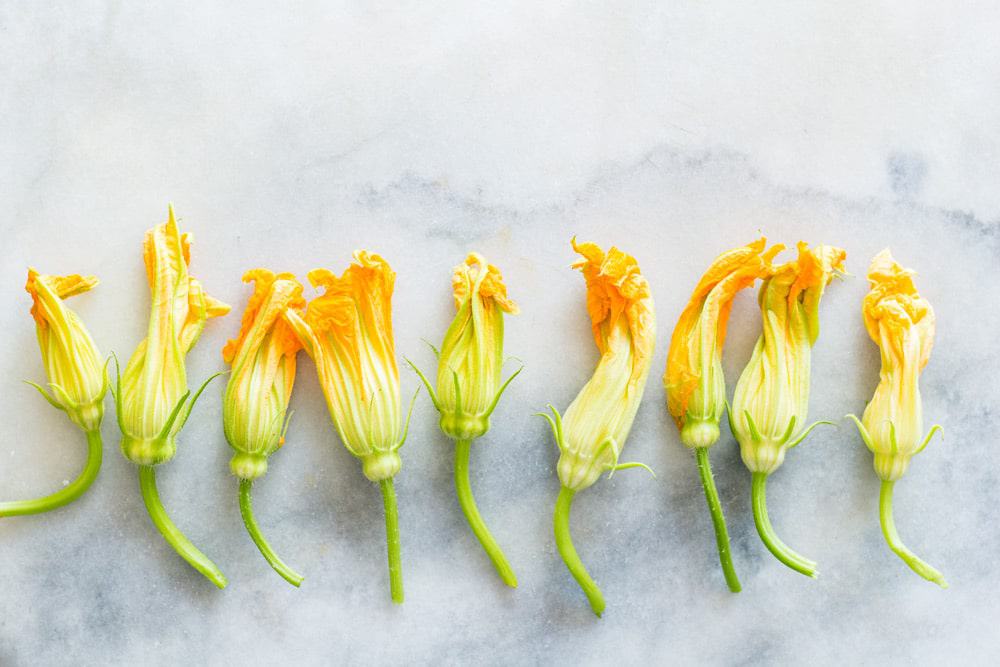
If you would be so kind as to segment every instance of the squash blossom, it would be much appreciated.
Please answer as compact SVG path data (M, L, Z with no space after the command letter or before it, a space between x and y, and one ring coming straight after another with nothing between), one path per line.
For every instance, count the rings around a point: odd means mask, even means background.
M816 577L816 564L793 551L776 536L767 515L765 489L767 477L781 465L788 450L800 444L814 427L823 422L816 422L804 429L809 399L811 348L819 336L818 306L826 287L835 275L843 275L846 252L839 248L822 245L812 249L800 241L797 260L776 266L772 275L764 281L758 293L764 331L757 342L749 362L738 381L729 418L732 431L739 443L743 461L752 474L752 502L756 528L766 547L787 566L810 577Z
M365 477L380 485L384 501L391 593L394 602L403 603L403 590L397 510L393 479L402 466L398 451L405 441L407 429L402 423L399 380L391 318L391 300L396 275L382 257L365 251L355 251L354 261L340 278L327 269L315 269L307 275L313 287L323 287L325 292L310 302L303 317L293 309L285 310L285 315L309 356L314 360L330 414L342 442L351 454L360 459Z
M874 258L868 273L870 289L863 302L863 317L868 334L881 349L881 367L879 384L860 421L851 414L865 443L874 455L874 469L881 480L880 503L880 521L883 533L891 549L920 576L946 589L948 585L940 572L917 557L901 541L895 527L892 510L892 495L895 482L904 474L912 457L923 450L940 427L936 425L924 436L919 376L929 360L935 332L935 316L931 306L917 291L913 282L914 272L899 266L887 248Z
M56 493L34 500L0 503L0 517L42 513L65 505L79 498L91 485L100 470L102 459L102 442L100 430L104 412L103 400L108 388L106 369L92 339L78 315L65 305L64 299L86 292L98 284L97 277L76 275L60 276L39 274L35 269L29 269L25 289L33 299L32 316L35 320L37 337L51 393L35 383L31 383L52 406L66 413L70 420L85 432L88 444L88 458L83 472L72 482Z
M552 416L546 415L560 450L557 472L561 486L554 514L554 531L558 549L569 570L585 593L595 614L600 616L605 606L602 593L583 565L572 543L569 526L571 504L576 493L591 486L603 472L645 465L637 463L619 463L619 457L641 401L655 346L656 328L654 308L648 283L634 258L614 247L606 253L594 243L577 244L574 238L571 246L583 257L572 265L583 273L587 288L587 309L591 319L594 338L601 355L594 374L562 415L550 404Z
M667 406L677 425L683 445L695 450L700 474L707 502L713 519L720 559L727 583L733 592L739 592L741 587L733 566L727 528L710 467L708 449L720 438L719 424L726 405L726 388L722 365L722 352L728 320L734 298L739 291L751 286L758 278L767 278L773 270L771 260L784 248L779 244L766 250L766 239L762 238L755 242L726 252L717 257L698 283L673 332L663 381L667 397Z
M287 411L296 373L296 356L302 345L284 318L284 310L305 308L301 284L289 273L276 274L266 269L255 269L246 273L242 280L254 283L254 289L244 313L238 338L229 341L223 350L224 360L232 367L223 402L224 431L228 442L235 451L230 463L231 472L240 480L239 493L241 514L248 532L262 554L275 571L293 585L299 586L304 578L283 562L272 549L261 533L252 510L251 492L254 481L267 471L268 457L283 446L288 425Z
M503 392L520 370L513 373L506 381L502 380L504 324L504 314L518 314L517 305L507 297L507 290L498 267L489 264L479 253L471 253L453 271L452 286L457 313L446 333L439 354L436 392L421 371L411 364L425 384L440 415L440 429L456 442L455 481L457 496L466 519L503 581L511 587L517 587L516 577L504 554L486 526L477 508L469 481L469 458L472 440L486 434L490 426L490 416L496 407Z
M119 429L122 433L121 448L125 457L139 466L140 486L146 507L153 522L167 541L188 563L220 588L225 588L226 579L219 569L182 534L166 513L158 496L154 467L170 460L176 452L176 439L197 400L213 377L208 379L193 396L188 388L185 358L198 339L208 319L226 314L231 308L207 295L198 281L189 275L191 236L179 231L172 206L167 221L147 231L144 243L144 260L151 293L151 313L146 337L135 350L123 374L119 374L115 396Z

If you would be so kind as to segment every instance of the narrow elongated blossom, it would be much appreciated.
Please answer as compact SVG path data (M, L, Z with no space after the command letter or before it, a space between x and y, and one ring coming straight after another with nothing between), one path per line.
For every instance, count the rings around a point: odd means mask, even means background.
M66 413L70 420L86 433L88 444L88 458L83 472L72 482L56 493L32 500L0 503L0 517L40 513L61 507L79 498L90 486L99 472L102 459L102 443L100 429L104 412L103 400L108 388L106 368L92 339L79 316L65 305L64 299L86 292L98 284L97 277L75 275L61 276L41 274L30 268L25 289L33 299L32 316L35 321L38 342L51 392L30 382L52 406Z
M594 613L600 616L605 606L603 595L584 567L572 543L569 527L571 504L576 493L591 486L603 472L643 465L636 463L619 463L619 457L642 398L655 346L656 328L654 307L648 283L634 258L614 247L606 253L594 243L577 244L574 238L571 245L582 258L572 265L583 273L587 287L587 309L591 319L594 338L601 356L594 374L562 415L550 404L551 416L546 415L560 450L557 472L562 487L556 505L554 516L554 528L557 546L568 568L587 596Z
M726 404L726 388L722 364L722 352L728 321L734 298L738 292L753 285L756 280L769 277L773 270L771 261L784 247L778 244L766 250L766 239L762 238L754 242L726 252L717 257L698 283L673 332L663 381L667 397L667 406L679 430L682 443L695 450L706 499L712 515L720 558L727 583L733 592L739 592L741 588L733 566L727 529L710 467L708 450L719 438L719 426Z
M402 466L398 451L405 441L406 431L402 422L399 379L392 328L391 305L395 274L383 257L364 251L355 251L354 261L340 278L327 269L312 270L308 275L311 285L325 288L324 293L310 302L304 316L291 309L285 310L285 316L315 364L331 417L345 447L361 461L365 477L380 485L384 502L392 599L402 604L403 592L397 510L393 479Z
M934 341L935 319L933 308L917 291L913 281L914 272L899 265L886 248L873 259L868 274L870 289L863 302L863 315L867 332L881 350L881 367L879 384L860 421L851 414L865 443L874 455L874 469L881 480L880 505L880 520L884 536L891 549L919 575L945 588L947 584L940 572L913 554L901 541L896 530L892 510L892 495L895 482L905 473L912 457L924 449L941 426L934 425L925 436L923 429L922 405L919 387L919 376L928 362Z
M504 325L504 315L518 313L517 305L507 297L507 290L499 270L477 253L471 253L453 271L452 286L457 313L446 333L439 353L436 392L423 373L413 366L424 382L440 415L440 429L456 443L455 480L457 496L466 519L503 580L508 586L517 587L516 577L504 554L486 526L477 508L469 480L469 455L472 441L486 433L490 426L490 416L496 407L503 392L520 370L511 375L506 381L502 380Z
M121 448L124 456L139 466L140 486L146 506L154 523L171 546L193 567L222 589L227 580L219 569L178 530L162 507L156 486L154 467L171 459L176 451L176 439L198 398L211 378L192 396L188 386L185 358L199 338L208 319L226 314L231 308L207 295L198 281L189 275L191 236L180 232L171 206L167 222L154 227L146 233L143 254L151 296L151 313L146 338L139 344L119 379L115 395L119 427L122 433Z
M266 472L269 457L284 444L288 421L287 411L296 373L296 356L302 345L284 317L284 311L291 308L299 310L305 307L301 284L289 273L276 274L266 269L256 269L246 273L242 280L254 283L254 289L244 313L238 338L229 341L223 350L223 358L232 368L223 403L224 430L228 442L236 452L230 462L231 471L240 480L239 491L241 513L248 532L263 555L276 572L293 585L299 586L304 579L280 559L262 535L253 513L251 494L253 483Z
M842 249L823 245L810 249L806 243L798 243L798 260L778 265L760 288L759 299L764 329L736 386L732 409L729 415L731 428L740 445L742 459L752 474L752 498L755 522L758 532L768 549L783 563L795 570L812 577L816 576L816 564L793 551L777 538L767 515L765 495L767 476L780 467L788 450L800 444L812 429L821 421L805 427L809 397L811 348L819 336L818 307L825 289L834 276L843 273L846 254Z

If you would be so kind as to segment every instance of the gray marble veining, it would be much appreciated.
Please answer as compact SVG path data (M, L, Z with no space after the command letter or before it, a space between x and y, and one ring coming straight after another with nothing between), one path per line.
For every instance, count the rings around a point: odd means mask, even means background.
M380 252L398 272L394 317L398 352L430 367L433 359L420 339L439 341L451 317L450 268L475 248L500 267L523 314L508 319L506 350L527 366L498 407L491 432L473 450L473 482L480 508L519 575L519 590L504 589L465 525L452 492L451 454L426 395L419 400L397 480L407 601L400 609L389 603L380 497L339 442L329 421L311 362L302 357L288 441L254 491L259 522L279 553L307 577L298 591L270 571L243 530L221 425L221 383L208 390L181 436L178 456L159 472L161 494L176 523L227 572L231 584L220 592L185 565L157 534L143 510L135 468L119 455L114 420L105 419L105 465L95 487L78 503L48 515L0 520L0 664L331 664L591 664L648 662L686 664L986 664L997 656L999 430L1000 216L996 9L918 4L905 10L826 2L767 12L715 4L639 3L615 10L579 3L474 8L442 1L400 6L305 2L289 8L198 3L181 10L96 1L35 6L0 3L0 387L0 498L17 499L49 492L79 472L85 451L81 435L19 380L44 378L23 286L25 269L98 274L103 284L73 302L103 352L127 356L144 334L148 303L140 252L143 230L163 219L169 200L195 239L191 273L238 312L212 323L188 360L194 380L222 368L221 347L236 331L247 291L238 278L249 268L342 270L356 247ZM793 451L768 486L772 520L787 543L820 562L821 577L811 582L780 565L759 543L749 507L750 478L727 431L711 454L744 591L735 597L725 589L693 457L680 444L659 384L671 329L698 277L716 254L759 235L791 245L800 240L844 246L853 278L831 285L822 304L822 333L814 351L810 417L837 420ZM625 471L581 494L572 514L575 544L609 601L604 619L596 620L556 554L551 527L557 453L539 408L568 405L597 359L569 241L573 235L634 253L652 286L661 330L654 368L625 456L649 464L658 475ZM937 311L938 340L922 383L926 421L946 427L897 486L896 519L904 541L946 575L952 587L944 592L911 573L881 541L872 458L843 414L862 411L877 381L878 355L859 319L867 263L885 245L919 273L918 286ZM730 392L760 330L753 294L747 290L736 301L724 361ZM404 367L404 396L419 383Z

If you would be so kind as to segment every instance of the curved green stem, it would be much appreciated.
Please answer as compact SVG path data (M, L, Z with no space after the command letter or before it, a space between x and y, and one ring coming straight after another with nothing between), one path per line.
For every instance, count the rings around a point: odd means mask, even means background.
M894 485L894 481L882 481L880 492L880 520L882 531L889 546L912 570L925 579L934 583L943 588L949 588L941 572L919 558L904 545L900 539L895 526L892 507L892 497Z
M766 487L767 473L754 472L752 476L752 502L754 518L758 533L767 548L777 559L790 568L812 578L817 577L817 564L794 551L780 540L775 533L768 516L766 504Z
M88 456L85 468L75 480L59 491L45 497L29 500L0 503L0 517L26 515L42 513L59 508L76 500L87 491L97 476L101 467L103 450L101 435L99 430L87 432Z
M166 540L182 558L186 560L191 566L211 581L220 589L224 588L227 584L226 578L216 565L190 542L188 538L179 530L169 517L163 507L158 494L155 477L155 469L151 466L139 466L139 479L144 502L150 517L154 524Z
M713 521L720 561L728 587L733 593L741 592L741 587L733 563L728 532L717 490L714 481L710 465L708 447L697 447L696 455L700 476L706 499Z
M251 494L253 480L241 479L239 489L239 502L242 519L249 534L261 553L274 570L289 583L297 587L301 585L304 578L283 562L272 549L262 534L253 513Z
M469 477L469 461L471 440L457 440L456 445L456 455L454 472L456 491L460 505L470 527L491 560L497 572L506 585L517 588L517 578L502 551L485 524L478 510L471 489Z
M600 618L605 608L605 603L603 595L595 581L591 578L575 549L573 544L569 526L571 506L576 492L566 487L562 487L556 502L554 517L554 530L557 547L568 569L587 597L593 612Z
M397 502L392 478L380 480L380 486L383 498L386 529L387 546L391 596L394 603L402 605L404 598L403 581L401 563L401 551L398 521Z

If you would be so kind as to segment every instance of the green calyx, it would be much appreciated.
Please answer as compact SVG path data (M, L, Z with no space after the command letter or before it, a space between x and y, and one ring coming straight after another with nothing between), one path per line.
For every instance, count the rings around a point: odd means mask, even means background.
M561 414L552 404L547 404L551 413L534 413L543 418L549 423L555 441L560 451L560 456L557 465L557 474L563 487L575 492L581 491L595 483L604 472L608 472L609 479L617 471L635 468L643 468L655 478L655 472L647 465L640 462L629 462L619 463L620 446L613 438L606 439L591 451L575 451L568 445Z
M845 416L854 422L865 445L874 455L874 468L878 476L884 481L896 481L905 473L913 456L922 452L937 433L943 432L943 428L936 424L930 429L919 446L915 449L905 449L900 447L897 440L895 423L889 421L889 431L888 448L877 446L872 436L862 421L858 419L856 415L850 414Z
M175 455L177 447L176 436L188 419L194 406L209 384L223 373L217 373L209 377L194 394L189 390L183 394L174 406L158 434L152 437L134 436L126 429L123 419L124 411L121 373L120 368L117 375L116 388L113 394L116 406L117 421L122 435L120 446L123 454L127 459L140 466L154 466L167 462Z
M361 458L363 471L364 475L371 481L376 482L380 482L384 480L391 479L398 473L401 468L401 459L395 450L386 452L376 452Z
M720 438L720 430L718 421L702 420L697 420L688 418L685 422L680 431L680 437L683 444L690 448L706 448L712 446Z
M511 383L523 370L523 366L513 373L498 388L489 404L482 413L475 413L463 408L461 381L457 372L452 372L455 397L454 405L447 405L442 401L426 376L413 362L407 359L406 361L417 374L427 389L435 408L440 414L440 427L443 433L454 441L475 439L484 435L490 429L490 418L504 392Z
M268 466L267 457L263 455L244 453L241 452L234 455L230 461L230 468L232 473L241 480L251 481L263 476L267 472Z
M83 403L78 403L71 398L61 386L53 383L48 385L52 390L51 395L38 383L25 379L24 383L33 386L51 406L66 413L69 420L78 426L85 432L94 431L101 428L101 423L104 419L104 395L108 384L94 400Z
M154 466L167 462L175 455L177 447L176 438L171 436L146 439L134 438L124 434L121 440L121 449L124 456L129 460L137 465L144 466Z
M728 406L727 411L730 428L740 446L741 456L748 469L754 474L761 473L766 476L772 473L782 465L787 451L800 445L811 432L819 425L836 426L832 421L818 420L798 431L799 422L796 416L791 417L783 433L779 436L762 433L749 411L744 409L742 415L734 416L732 408Z
M470 440L480 437L490 429L490 420L488 415L484 416L442 412L439 424L443 433L453 440Z

